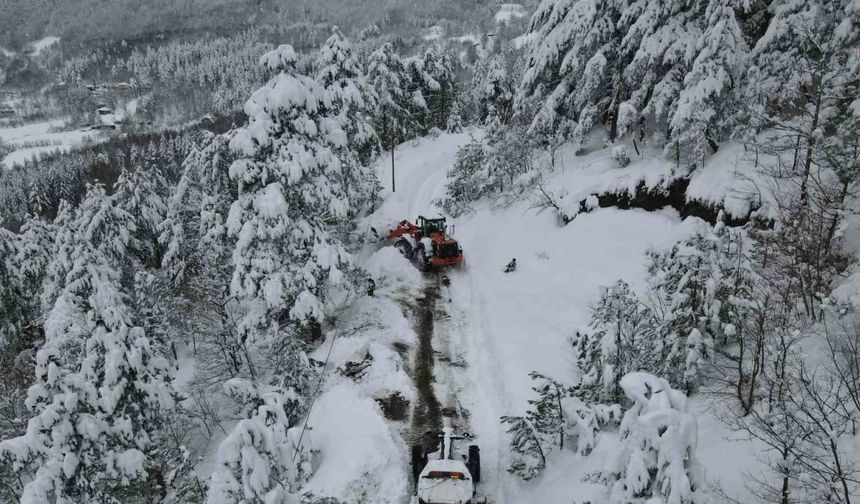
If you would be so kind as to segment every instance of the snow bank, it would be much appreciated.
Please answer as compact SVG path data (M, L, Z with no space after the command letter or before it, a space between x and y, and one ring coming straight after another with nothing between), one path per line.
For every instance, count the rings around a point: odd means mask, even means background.
M360 393L353 384L343 383L325 394L317 401L310 419L314 432L315 448L321 451L320 464L311 480L302 490L318 497L333 497L343 502L360 503L399 504L407 493L409 464L402 443L391 430L381 415L379 408L373 400L360 397Z
M722 146L717 153L707 159L704 167L693 173L686 193L688 201L695 200L722 206L727 214L733 217L743 217L749 214L751 203L758 204L760 199L759 190L763 185L757 173L753 170L743 145L738 143L727 143Z
M393 246L386 246L372 255L363 266L375 281L378 287L394 287L400 284L405 287L411 287L420 288L424 280L418 269Z
M576 155L571 145L563 146L557 155L555 171L546 185L557 197L557 201L569 216L575 216L579 210L579 203L591 195L600 195L609 193L634 195L639 187L650 190L665 189L678 179L689 178L689 184L686 190L686 201L724 208L727 215L736 218L744 218L748 216L752 206L763 204L759 189L764 187L761 178L752 167L754 163L741 143L727 143L722 145L717 153L706 161L705 166L690 173L677 170L674 162L666 158L660 149L638 144L639 155L632 144L618 144L611 148L600 148L584 155ZM630 164L621 168L613 158L612 151L623 147L630 156ZM545 165L550 163L548 159L539 159L537 163ZM767 208L761 212L767 214Z

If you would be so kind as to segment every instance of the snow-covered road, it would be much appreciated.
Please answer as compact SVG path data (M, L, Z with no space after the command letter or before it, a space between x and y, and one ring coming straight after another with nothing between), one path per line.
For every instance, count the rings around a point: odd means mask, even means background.
M482 489L494 504L505 504L532 501L555 501L574 490L577 498L598 498L601 485L579 482L602 465L603 455L600 450L586 460L572 454L561 454L576 460L553 467L568 466L568 474L547 474L540 485L521 482L506 472L511 461L507 436L498 418L503 415L520 414L525 410L532 393L528 373L534 369L569 382L574 372L566 341L578 329L587 327L590 303L598 296L600 288L622 277L637 289L645 286L644 252L648 249L666 247L690 231L693 221L680 221L674 212L623 211L607 209L584 215L569 225L561 228L552 214L529 211L527 201L502 209L478 208L476 213L448 221L456 227L456 237L463 246L466 262L462 269L445 272L451 278L450 288L442 290L436 310L446 316L435 323L434 350L443 357L436 367L436 394L445 409L455 400L468 414L468 428L475 434L482 451L483 478ZM447 171L453 165L458 147L470 141L467 133L425 139L398 147L395 158L397 192L390 192L390 157L381 158L376 170L386 189L383 202L372 218L372 225L385 230L400 219L439 215L433 201L444 196ZM512 256L517 258L519 269L508 275L501 271ZM452 366L443 359L461 361L463 365Z
M445 272L451 280L450 288L440 288L432 343L436 355L434 392L443 410L448 412L447 421L474 434L482 452L482 490L494 504L510 503L505 491L507 458L503 449L504 432L498 418L510 409L505 400L503 370L494 350L494 343L482 329L486 324L482 308L484 302L474 289L478 281L470 274L472 262L481 262L481 257L472 257L467 249L467 264L463 268ZM453 164L459 147L470 140L469 134L447 134L435 139L429 138L400 146L395 153L396 192L391 192L391 157L383 156L377 165L377 174L385 187L383 203L372 218L372 224L380 230L390 228L393 223L403 219L415 219L418 215L433 216L440 214L433 202L444 195L447 172Z

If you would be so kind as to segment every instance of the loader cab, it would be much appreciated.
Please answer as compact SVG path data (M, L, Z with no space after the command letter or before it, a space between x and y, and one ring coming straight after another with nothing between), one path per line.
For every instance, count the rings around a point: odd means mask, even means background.
M419 216L417 220L417 225L421 228L422 236L429 236L433 233L440 232L444 235L446 231L446 220L443 216L442 218L429 219L423 216Z

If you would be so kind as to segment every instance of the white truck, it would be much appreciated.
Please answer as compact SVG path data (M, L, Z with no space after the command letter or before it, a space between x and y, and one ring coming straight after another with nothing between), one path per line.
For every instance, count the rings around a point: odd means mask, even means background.
M480 481L480 453L478 445L469 445L467 455L461 455L461 460L454 457L453 440L471 439L471 435L454 436L450 427L444 427L440 440L439 458L429 460L421 445L413 446L412 451L413 476L415 477L415 492L412 500L412 504L473 504L486 503L486 499L478 495L476 484Z

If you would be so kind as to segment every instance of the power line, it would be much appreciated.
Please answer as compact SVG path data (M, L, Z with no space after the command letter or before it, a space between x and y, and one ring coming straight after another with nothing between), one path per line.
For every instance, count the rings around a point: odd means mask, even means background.
M337 316L330 345L323 363L323 368L321 372L314 392L312 396L311 401L304 419L302 429L297 443L296 444L292 461L294 463L301 447L302 442L314 404L319 395L323 383L335 342L339 334L342 317L343 313L350 298L350 294L354 292L354 285L351 285L348 290L337 312ZM361 239L358 248L361 249L365 244L367 235L370 231L369 227L366 232L361 235Z

